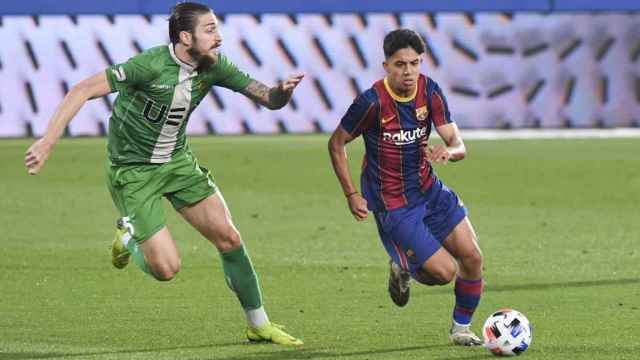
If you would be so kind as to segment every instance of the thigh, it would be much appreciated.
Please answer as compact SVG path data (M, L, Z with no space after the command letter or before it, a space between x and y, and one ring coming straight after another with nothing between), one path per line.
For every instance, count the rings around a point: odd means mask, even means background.
M443 245L458 261L460 265L460 276L465 279L481 279L483 270L483 258L473 227L467 217L459 224L456 227L446 239Z
M199 232L213 243L220 251L222 246L221 242L226 240L235 236L238 232L232 220L230 212L220 192L219 191L192 205L182 207L179 211L184 218Z
M217 187L211 173L208 169L201 167L191 153L187 152L171 164L170 169L170 173L165 190L165 196L171 203L175 210L179 210L187 206L193 205L209 197L213 194L217 192Z
M445 248L441 247L429 258L423 263L421 268L413 276L415 279L424 284L433 285L437 284L442 285L446 284L452 281L457 270L456 260L452 256Z
M466 216L453 230L447 237L443 244L444 247L457 259L462 259L475 256L480 253L480 249L476 235L471 223Z
M448 236L463 220L467 215L467 210L458 196L454 191L450 189L439 181L432 190L434 193L426 204L426 213L424 221L427 226L431 231L437 240L442 243Z
M422 220L424 216L424 207L419 206L409 209L402 209L394 210L390 212L380 213L376 215L376 220L383 245L391 258L406 271L409 271L413 276L420 269L437 253L442 253L441 249L441 245L429 230ZM439 263L439 261L435 260L430 263ZM444 256L449 255L444 251Z
M145 256L145 260L149 266L153 269L164 266L179 264L179 253L175 242L166 226L164 226L158 231L140 245L141 248Z
M157 166L135 166L113 167L108 168L107 173L108 186L113 201L121 216L125 221L135 242L142 243L150 238L165 226L165 216L162 204L162 192L161 185L156 174Z

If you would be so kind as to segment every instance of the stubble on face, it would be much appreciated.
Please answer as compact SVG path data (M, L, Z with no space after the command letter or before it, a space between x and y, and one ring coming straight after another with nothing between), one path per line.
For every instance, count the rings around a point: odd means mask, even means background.
M218 54L213 55L209 52L214 49L216 46L211 47L208 51L204 52L199 51L198 40L194 33L193 41L193 45L187 50L188 55L197 63L196 69L200 71L209 69L218 62Z

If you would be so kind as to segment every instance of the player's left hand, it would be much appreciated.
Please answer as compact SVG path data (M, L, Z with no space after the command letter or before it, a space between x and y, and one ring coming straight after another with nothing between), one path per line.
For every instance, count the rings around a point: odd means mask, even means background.
M441 144L437 144L439 145L425 147L425 153L427 157L430 161L435 163L444 164L448 163L451 155L446 146Z
M304 74L298 73L300 74L295 74L290 76L279 84L279 89L283 92L289 94L289 95L293 93L293 91L297 85L301 82L304 77Z

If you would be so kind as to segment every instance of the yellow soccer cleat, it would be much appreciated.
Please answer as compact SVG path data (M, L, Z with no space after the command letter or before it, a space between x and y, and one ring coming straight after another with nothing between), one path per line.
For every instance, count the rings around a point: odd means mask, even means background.
M122 237L128 233L127 229L125 229L118 227L113 241L111 247L112 265L118 269L122 269L128 265L130 258L130 253L122 241Z
M257 342L270 342L281 345L296 346L303 345L302 341L290 335L283 330L284 326L272 323L267 324L257 328L248 328L246 333L248 341Z

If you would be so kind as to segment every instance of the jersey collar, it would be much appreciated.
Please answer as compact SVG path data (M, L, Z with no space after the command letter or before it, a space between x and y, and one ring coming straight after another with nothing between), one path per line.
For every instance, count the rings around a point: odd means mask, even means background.
M174 46L172 43L169 43L168 46L169 51L171 56L175 63L179 65L180 67L189 72L195 71L195 67L181 60L176 56Z
M387 91L391 96L393 99L399 102L408 102L413 100L416 96L418 87L417 88L417 83L413 92L410 96L404 97L401 96L396 94L393 90L388 83L388 79L386 76L384 79L384 85Z

